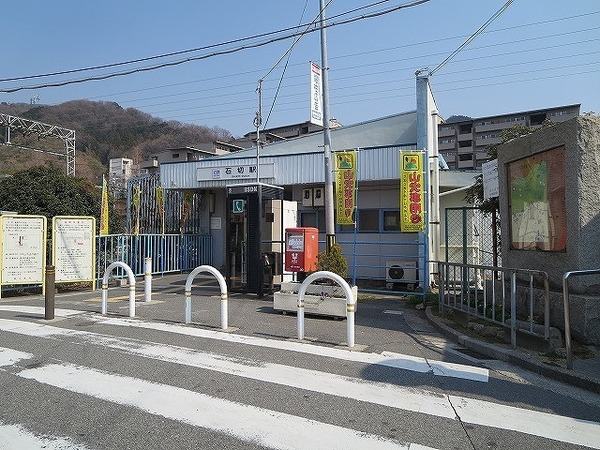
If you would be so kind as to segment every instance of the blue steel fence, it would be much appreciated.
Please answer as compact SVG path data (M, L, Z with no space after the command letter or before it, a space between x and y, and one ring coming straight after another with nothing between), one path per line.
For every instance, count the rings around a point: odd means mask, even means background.
M212 241L210 235L166 234L115 234L115 235L96 236L96 247L97 261L96 274L97 280L101 280L108 266L112 263L118 261L126 263L132 270L135 276L141 276L145 274L145 258L152 258L152 274L160 274L193 270L197 266L205 264L212 265ZM126 277L125 272L118 267L113 274L117 278Z

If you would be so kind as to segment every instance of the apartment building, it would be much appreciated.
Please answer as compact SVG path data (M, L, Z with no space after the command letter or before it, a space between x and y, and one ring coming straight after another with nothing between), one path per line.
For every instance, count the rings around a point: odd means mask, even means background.
M454 116L438 126L438 138L439 152L444 158L450 169L473 169L480 168L483 162L488 161L487 147L492 144L499 144L502 139L502 131L518 124L535 128L540 126L546 120L558 123L579 116L580 112L580 104L564 106L478 118L471 118L463 116Z

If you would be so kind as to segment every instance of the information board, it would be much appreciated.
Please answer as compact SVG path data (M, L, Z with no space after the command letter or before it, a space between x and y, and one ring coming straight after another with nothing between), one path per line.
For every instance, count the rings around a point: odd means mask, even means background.
M95 281L95 218L79 216L55 216L53 220L53 252L52 256L55 269L55 282L72 282Z
M0 220L1 233L0 238L1 256L0 260L1 270L0 284L12 285L17 284L44 284L45 278L46 232L46 218L42 216L16 215L1 215Z

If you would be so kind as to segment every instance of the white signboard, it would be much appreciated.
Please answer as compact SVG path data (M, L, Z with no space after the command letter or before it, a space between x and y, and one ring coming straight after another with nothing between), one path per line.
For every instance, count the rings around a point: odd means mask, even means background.
M215 167L201 167L197 168L197 181L227 180L238 179L256 179L256 164L253 165L230 165ZM261 178L274 178L274 164L272 163L260 164L260 172Z
M493 160L482 164L483 185L484 189L484 200L487 200L491 198L498 197L499 195L498 169L497 160Z
M320 66L311 61L310 78L310 122L316 125L323 126L323 105L322 82L322 70Z
M0 219L1 227L0 243L1 249L1 275L0 284L44 284L45 276L44 272L46 249L46 220L45 216L9 215L2 215Z
M55 216L53 220L53 264L55 268L55 282L63 282L95 281L95 217Z

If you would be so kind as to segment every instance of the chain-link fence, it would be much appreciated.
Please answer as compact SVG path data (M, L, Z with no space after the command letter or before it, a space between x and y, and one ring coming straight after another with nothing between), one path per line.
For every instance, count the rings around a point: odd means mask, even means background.
M445 230L441 256L447 262L493 266L501 266L499 222L494 214L485 214L477 208L446 208L445 213Z

